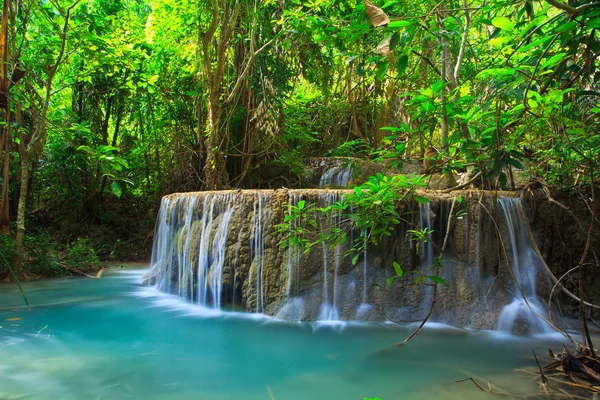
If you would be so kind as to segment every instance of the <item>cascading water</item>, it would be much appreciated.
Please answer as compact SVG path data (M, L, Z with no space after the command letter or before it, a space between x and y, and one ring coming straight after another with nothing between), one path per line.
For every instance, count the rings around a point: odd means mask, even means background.
M270 314L289 321L314 320L329 323L342 320L384 320L389 310L392 318L415 320L428 314L433 286L416 287L409 274L429 272L444 238L452 199L447 198L407 208L404 229L436 229L429 241L417 243L399 232L378 247L366 249L355 264L344 255L354 238L365 237L366 232L348 232L348 243L331 248L319 245L306 253L297 245L281 249L278 245L285 236L275 228L290 212L290 205L296 205L301 200L325 209L342 199L347 192L342 190L244 190L220 192L204 192L168 196L163 199L156 227L150 282L159 289L205 307L223 309L234 303L250 312ZM501 217L500 226L505 234L511 266L523 296L511 284L505 271L498 276L498 268L505 268L504 260L497 260L501 249L491 223L486 223L481 207L461 207L462 217L453 219L440 275L449 284L438 286L437 304L431 320L463 326L513 331L525 324L542 333L550 328L534 314L546 314L536 294L536 272L539 261L532 249L519 210L518 199L489 199L487 206L497 205ZM344 223L330 211L324 214L315 210L318 234L327 234ZM393 274L392 263L396 259L407 275L388 286L387 279ZM288 229L297 228L295 220Z
M352 177L353 170L351 165L343 166L345 165L339 165L328 168L322 175L319 182L319 187L332 186L343 187L347 187Z
M253 203L252 229L251 240L251 257L254 267L254 278L256 298L256 313L264 313L265 309L264 287L264 275L265 271L264 256L264 252L265 248L264 243L264 229L265 217L269 219L272 212L272 208L270 203L270 199L265 197L262 193L257 192Z
M329 248L323 243L323 294L320 313L319 314L319 321L340 321L340 315L338 305L338 300L339 292L338 281L340 264L342 253L342 244L336 245L333 250L334 266L331 299L330 299L328 279L329 271L328 258ZM328 207L339 201L343 201L343 196L337 193L327 193L319 195L319 202L324 207ZM334 216L329 212L325 221L321 221L321 232L324 232L331 227L340 228L341 221L341 217Z
M421 241L421 254L420 261L421 271L425 272L429 272L434 261L434 243L433 243L435 232L434 232L428 236L430 238L426 241ZM419 204L419 229L422 230L426 229L429 233L433 230L433 225L431 209L431 203ZM424 316L430 306L433 295L433 289L430 285L424 288L424 300L420 305L420 309L419 313Z
M482 247L481 243L482 239L481 234L482 229L482 225L481 214L482 216L481 204L478 203L476 209L477 210L475 234L475 262L474 267L469 271L471 271L470 275L472 284L478 288L479 292L479 299L482 303L484 308L488 310L489 308L483 283L481 276L481 271Z
M154 243L151 266L164 266L155 271L154 281L159 290L174 294L206 307L221 309L223 267L224 267L228 228L235 198L228 194L205 196L200 213L202 217L198 219L198 203L196 198L188 199L180 197L166 198L162 202ZM215 233L211 235L217 217L219 221Z
M300 285L300 270L301 250L299 246L295 245L289 245L286 264L286 300L284 305L275 317L282 320L299 321L302 319L304 303L302 299L299 295ZM289 193L288 198L288 215L291 215L291 206L297 206L299 201L302 199L302 195L295 193ZM298 221L295 220L290 222L290 230L298 227Z
M426 228L428 231L432 231L431 205L428 203L424 204L420 204L419 211L419 228L422 230ZM433 261L433 237L429 237L429 240L422 244L421 265L427 268L430 267Z
M363 251L363 261L362 265L363 269L362 273L362 301L357 310L356 315L356 319L361 320L367 319L369 313L373 307L372 305L368 303L367 294L368 270L367 255L367 231L361 232L361 237L363 237L365 242L365 247Z
M547 316L546 311L536 293L537 274L540 269L541 263L533 248L520 213L520 198L499 198L498 204L504 216L510 240L510 266L514 280L513 290L514 300L503 308L498 321L497 329L508 332L528 330L533 332L544 333L551 332L552 328L541 318ZM518 323L525 326L517 326Z

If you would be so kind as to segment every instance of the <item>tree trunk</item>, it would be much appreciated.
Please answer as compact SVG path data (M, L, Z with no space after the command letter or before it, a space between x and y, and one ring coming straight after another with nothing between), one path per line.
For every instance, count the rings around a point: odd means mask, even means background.
M225 162L220 148L220 139L219 135L222 110L218 102L218 96L211 94L209 97L207 136L205 140L206 160L204 167L204 183L206 188L210 190L220 190L226 187L228 181L227 172L225 166Z
M2 177L3 181L2 190L2 196L0 200L0 233L5 235L10 233L11 229L9 207L9 196L10 162L10 145L11 133L10 124L8 124L2 130L2 138L0 146L0 152L4 150L3 169ZM6 118L5 122L8 122L8 109L6 112Z
M3 4L2 19L0 34L0 99L1 105L4 110L3 115L3 121L5 125L2 129L2 136L0 142L0 153L4 151L3 174L3 181L2 196L0 206L0 233L5 234L11 233L8 197L8 187L10 162L10 153L9 151L11 139L9 99L7 93L9 86L8 67L9 59L8 55L9 27L9 0L4 0Z
M444 25L445 15L445 6L441 6L440 9L441 10L439 18L441 53L441 71L442 79L448 86L452 85L452 80L451 55ZM446 91L449 87L441 90L441 139L442 154L449 157L448 150L449 125L446 105L447 103L447 96ZM453 187L457 185L456 180L452 171L447 171L445 175L448 187Z
M30 171L31 163L27 152L22 152L21 157L21 173L20 192L17 216L17 229L15 250L15 254L12 263L12 268L16 275L21 272L24 240L26 230L25 225L25 218L27 198L29 185Z

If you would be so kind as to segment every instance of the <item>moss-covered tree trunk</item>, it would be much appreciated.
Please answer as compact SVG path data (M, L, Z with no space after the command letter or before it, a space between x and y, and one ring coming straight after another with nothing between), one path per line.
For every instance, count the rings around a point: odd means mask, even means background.
M223 189L228 184L228 176L224 158L220 147L222 140L219 127L221 122L222 109L218 102L218 96L211 94L209 97L209 102L207 124L207 134L204 142L204 146L206 150L206 160L204 166L204 179L205 187L211 190L216 190Z
M14 256L11 265L15 274L19 274L21 272L23 249L24 251L24 240L26 231L25 222L26 205L27 201L31 168L31 163L27 152L21 153L21 167L20 190L17 215L17 226L15 250Z
M31 99L35 99L29 111L33 128L26 139L23 128L18 130L21 169L20 190L17 215L17 229L15 253L11 266L15 274L21 271L24 246L27 200L31 175L31 166L41 153L46 140L47 131L46 125L48 110L53 92L53 86L54 78L59 67L64 61L68 35L71 12L78 3L77 0L63 12L64 23L61 30L57 33L61 38L59 51L54 62L47 70L43 97L39 96L36 89L32 86L28 87ZM18 125L22 125L21 110L17 105L15 114Z

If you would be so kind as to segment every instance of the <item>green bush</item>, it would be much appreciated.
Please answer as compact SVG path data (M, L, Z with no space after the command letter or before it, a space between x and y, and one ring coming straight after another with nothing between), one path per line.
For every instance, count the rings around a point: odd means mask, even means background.
M41 231L26 235L24 244L23 269L32 273L41 275L50 276L64 275L66 272L59 265L59 257L55 242L52 239L49 234Z
M67 245L66 250L66 255L64 260L64 264L72 268L79 269L83 269L83 270L96 267L100 262L96 252L90 244L89 239L79 238L77 240Z
M56 244L52 239L50 235L42 231L26 234L24 241L24 248L22 260L23 271L38 275L53 276L65 275L68 272L59 266L59 256ZM15 252L15 239L14 235L0 235L0 250L7 262L12 262ZM5 264L4 259L0 259L0 270L9 270Z
M361 155L365 156L371 153L372 149L368 142L363 139L354 139L356 140L347 141L329 151L325 152L324 156L341 157L356 157Z

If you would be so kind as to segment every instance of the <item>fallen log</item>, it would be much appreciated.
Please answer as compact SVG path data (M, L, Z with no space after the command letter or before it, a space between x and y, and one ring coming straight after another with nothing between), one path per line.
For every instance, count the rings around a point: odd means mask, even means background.
M68 266L63 263L59 263L60 266L65 269L77 275L78 275L93 279L97 279L100 277L98 276L93 276L85 273L79 270Z

